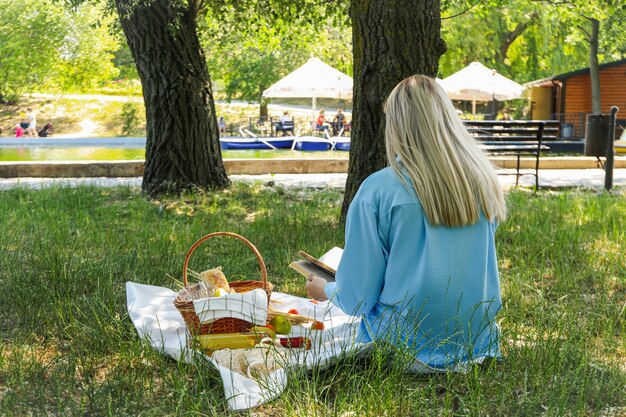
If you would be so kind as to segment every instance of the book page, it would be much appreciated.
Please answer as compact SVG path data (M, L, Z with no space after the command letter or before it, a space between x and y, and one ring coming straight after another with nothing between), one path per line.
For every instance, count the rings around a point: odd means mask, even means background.
M332 269L336 272L343 254L343 248L335 247L320 257L319 261Z
M326 271L330 274L334 275L339 264L341 257L343 253L343 249L335 247L323 255L318 259L303 251L298 252L301 257L320 268Z
M307 278L310 273L323 278L330 282L335 281L335 276L327 271L306 260L302 260L298 261L292 262L289 266L298 272Z

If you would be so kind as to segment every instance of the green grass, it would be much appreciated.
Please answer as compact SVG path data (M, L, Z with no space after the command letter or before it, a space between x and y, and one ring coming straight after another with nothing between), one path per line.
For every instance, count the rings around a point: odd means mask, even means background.
M261 250L276 290L304 296L303 279L287 267L299 248L318 255L334 245L342 246L343 232L337 222L342 195L334 191L293 191L240 184L227 191L211 194L195 194L157 202L146 200L136 189L56 188L41 190L14 189L0 192L0 415L141 415L370 416L495 416L600 416L610 407L626 407L626 348L624 331L626 294L626 202L623 193L612 195L576 192L530 194L522 192L509 193L510 217L498 229L498 249L504 304L500 317L504 360L460 374L410 376L387 366L384 351L367 360L349 357L329 369L294 372L282 397L245 414L227 411L219 377L211 367L179 364L141 344L125 310L125 281L130 281L176 288L186 250L200 235L215 231L233 231L247 237ZM191 269L222 265L229 276L256 277L259 267L252 253L233 239L212 239L192 256Z

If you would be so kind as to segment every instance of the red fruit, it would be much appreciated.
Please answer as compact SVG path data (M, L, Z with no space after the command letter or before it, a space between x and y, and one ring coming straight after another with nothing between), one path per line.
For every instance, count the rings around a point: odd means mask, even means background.
M314 299L310 299L309 301L314 304L319 304L319 303L318 301Z
M301 337L293 337L291 338L280 338L280 343L283 347L290 348L304 348L307 350L311 348L311 340L307 338Z
M266 323L265 327L266 327L270 329L275 332L275 330L273 326L268 322L269 323Z
M324 330L325 328L324 323L319 321L314 321L311 326L311 329L314 330Z
M299 315L299 312L295 309L291 309L288 311L288 315L289 314Z

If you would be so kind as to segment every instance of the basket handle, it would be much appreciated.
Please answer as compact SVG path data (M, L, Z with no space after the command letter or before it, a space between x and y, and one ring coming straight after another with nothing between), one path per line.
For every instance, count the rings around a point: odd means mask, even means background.
M240 240L246 244L253 252L256 256L260 267L262 280L266 285L267 281L267 270L263 258L258 250L249 240L238 234L230 232L215 232L206 235L197 240L189 249L185 257L183 268L183 284L186 288L188 285L188 275L187 271L190 258L194 251L204 242L216 236L229 236Z

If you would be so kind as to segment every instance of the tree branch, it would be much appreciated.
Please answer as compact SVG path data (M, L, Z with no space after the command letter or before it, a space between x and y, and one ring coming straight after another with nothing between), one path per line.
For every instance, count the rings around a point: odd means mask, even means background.
M471 5L467 8L461 12L458 13L454 15L445 17L441 17L441 20L443 20L455 18L461 15L466 13L473 8L484 1L485 0L478 0L473 4Z
M521 22L517 25L513 31L507 33L504 41L500 48L500 55L503 63L508 53L508 50L511 45L528 27L532 25L534 21L539 17L538 13L534 12L529 16L529 20L525 22Z
M523 33L527 28L533 24L533 23L539 16L537 12L533 12L528 16L528 21L524 22L520 22L513 31L509 32L507 36L507 41L509 38L512 42Z
M565 0L533 0L531 1L542 3L548 3L555 6L567 4L571 5L575 5L575 3L571 1Z
M588 42L591 42L591 35L588 31L588 30L584 28L585 27L579 25L578 28L580 30L584 33Z

